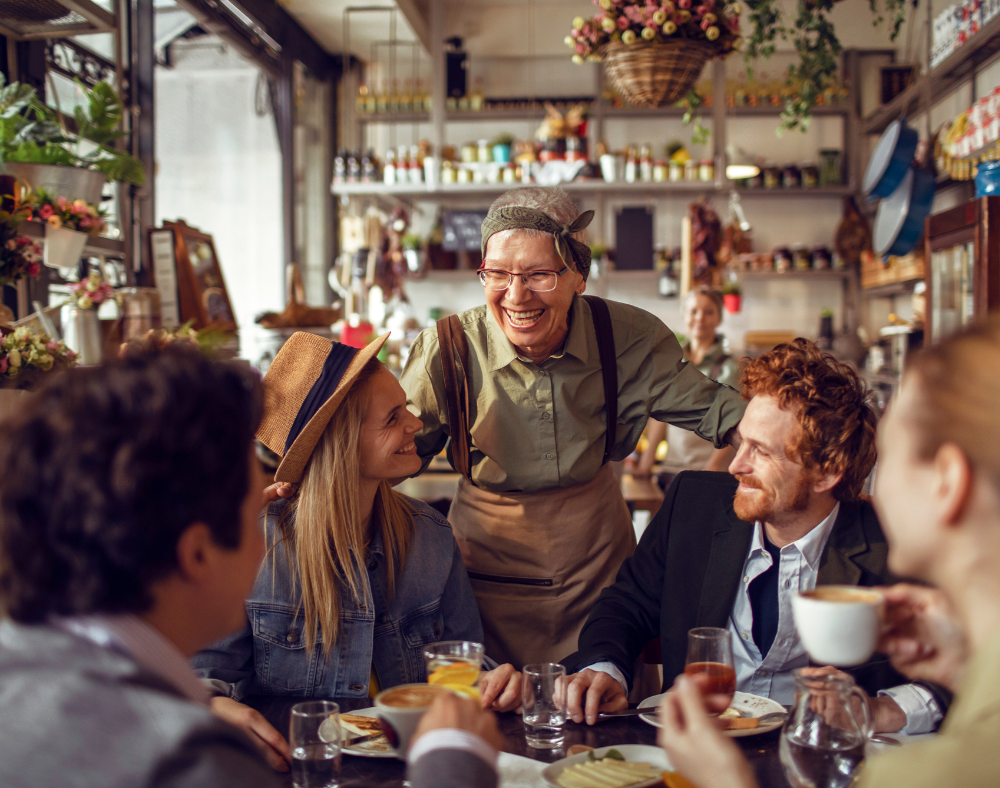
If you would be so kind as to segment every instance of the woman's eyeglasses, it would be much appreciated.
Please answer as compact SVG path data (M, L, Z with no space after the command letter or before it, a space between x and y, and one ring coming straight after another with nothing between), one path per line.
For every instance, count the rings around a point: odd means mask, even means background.
M497 269L482 269L477 273L484 287L489 290L502 291L510 287L514 276L519 276L526 287L533 292L546 292L554 290L560 277L569 269L564 267L561 271L540 270L527 273L517 274Z

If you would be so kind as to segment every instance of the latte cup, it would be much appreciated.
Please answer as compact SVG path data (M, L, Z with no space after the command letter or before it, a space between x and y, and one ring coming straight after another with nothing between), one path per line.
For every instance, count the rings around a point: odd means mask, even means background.
M384 690L375 696L374 703L379 721L389 743L398 757L405 759L409 749L411 740L422 718L437 696L449 692L446 688L437 685L421 684L406 684Z
M858 665L867 661L875 650L884 611L884 599L878 591L861 586L818 586L813 590L794 594L791 601L794 620L799 637L810 658L818 664L845 667Z

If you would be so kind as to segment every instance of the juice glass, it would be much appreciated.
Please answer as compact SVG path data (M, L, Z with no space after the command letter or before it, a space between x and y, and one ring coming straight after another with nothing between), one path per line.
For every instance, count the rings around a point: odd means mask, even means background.
M701 680L700 689L705 694L719 694L732 696L736 689L736 682L730 632L722 628L701 627L688 630L688 648L684 673L689 676L699 675L707 678Z
M428 683L444 686L459 694L479 700L480 694L477 686L480 675L484 651L484 644L466 641L444 641L425 648L424 655Z

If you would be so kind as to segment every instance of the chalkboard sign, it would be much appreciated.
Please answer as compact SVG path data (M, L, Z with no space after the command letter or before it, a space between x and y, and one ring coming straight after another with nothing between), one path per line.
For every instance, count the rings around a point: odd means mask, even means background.
M649 207L624 207L619 210L616 217L616 250L615 267L619 270L650 270L653 266L653 214Z
M443 239L442 246L447 251L480 251L482 238L481 233L481 225L487 214L487 211L449 211L444 214L442 223L443 231Z

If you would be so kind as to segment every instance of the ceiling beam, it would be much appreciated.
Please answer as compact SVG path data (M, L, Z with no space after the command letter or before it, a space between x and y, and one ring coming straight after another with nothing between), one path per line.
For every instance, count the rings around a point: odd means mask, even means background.
M428 19L424 15L416 0L396 0L397 5L413 31L429 54L431 51L431 39Z
M287 53L304 64L321 79L339 74L340 66L336 59L318 44L293 16L286 11L274 0L236 0L237 4L260 23L268 34L282 47L283 53Z

